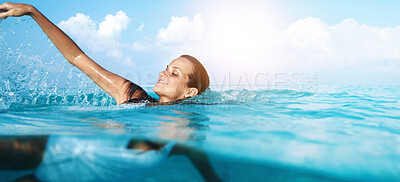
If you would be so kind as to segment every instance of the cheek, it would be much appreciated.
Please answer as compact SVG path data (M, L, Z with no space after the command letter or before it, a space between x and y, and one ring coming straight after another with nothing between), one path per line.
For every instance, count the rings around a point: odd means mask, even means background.
M174 78L170 80L170 84L168 86L172 87L171 89L173 88L177 90L180 90L186 87L186 81L183 79L178 78Z

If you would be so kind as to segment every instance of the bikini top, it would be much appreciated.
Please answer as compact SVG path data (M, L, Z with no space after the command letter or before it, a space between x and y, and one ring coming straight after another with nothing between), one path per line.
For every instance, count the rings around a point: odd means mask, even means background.
M140 103L155 103L159 101L155 99L146 93L147 95L146 97L134 98L124 102L122 104Z
M128 98L133 98L121 103L124 104L142 103L146 103L148 107L149 106L166 105L170 105L182 103L186 99L179 99L175 101L163 103L159 103L157 99L155 99L148 94L144 89L137 85L129 81L129 84L127 92L128 94Z

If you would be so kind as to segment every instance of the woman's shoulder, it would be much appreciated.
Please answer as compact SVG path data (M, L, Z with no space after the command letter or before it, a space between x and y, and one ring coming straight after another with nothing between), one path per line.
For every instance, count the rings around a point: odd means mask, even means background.
M143 88L136 84L127 80L128 84L129 84L127 90L128 100L122 103L123 104L134 103L153 102L157 102L157 100L150 96Z

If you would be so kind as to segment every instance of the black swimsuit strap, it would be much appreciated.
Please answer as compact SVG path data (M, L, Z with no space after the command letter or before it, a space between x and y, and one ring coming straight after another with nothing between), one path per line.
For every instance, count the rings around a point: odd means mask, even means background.
M134 98L124 102L123 104L134 103L145 103L152 102L156 102L158 101L149 95L146 96L148 97Z

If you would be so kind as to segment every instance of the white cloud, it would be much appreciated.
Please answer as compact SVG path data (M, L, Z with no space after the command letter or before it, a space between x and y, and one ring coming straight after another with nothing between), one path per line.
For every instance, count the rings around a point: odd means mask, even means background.
M204 25L201 14L197 14L193 19L191 22L187 17L176 17L172 16L171 21L166 29L160 29L157 36L158 41L162 43L182 43L188 41L198 41L202 39L203 33Z
M291 25L284 33L284 34L287 39L289 45L295 49L303 50L307 49L315 51L324 51L322 52L329 51L325 44L331 40L331 36L328 30L328 26L324 23L318 19L314 18L310 18L306 19L303 19Z
M141 43L140 43L137 41L135 41L132 45L131 49L132 48L134 50L138 51L142 51L146 49L147 47Z
M139 27L138 27L136 31L139 32L143 31L144 25L143 21Z
M400 69L400 26L390 27L378 27L362 24L353 19L346 19L335 25L328 25L317 18L306 18L297 21L282 31L282 39L284 43L277 51L281 60L279 63L292 70L313 70L319 73L320 82L324 83L343 84L397 84L400 77L398 70Z
M62 21L57 25L68 34L75 38L79 45L83 45L87 46L91 50L97 52L105 52L108 57L114 58L124 64L132 64L131 59L123 54L122 49L125 45L121 43L120 44L119 39L122 31L127 28L127 26L131 20L123 11L119 11L114 15L107 15L104 20L98 25L87 15L79 13L65 21Z
M204 25L201 13L196 15L191 22L188 17L178 17L172 16L167 28L160 28L156 37L145 37L145 40L141 41L136 41L129 47L133 50L137 51L141 51L148 50L152 48L166 48L170 51L178 50L182 51L183 46L197 42L199 42L202 38L204 30ZM143 22L137 29L138 32L142 31L144 27Z
M340 23L332 26L328 26L319 19L315 18L306 18L293 23L289 28L284 31L284 36L288 45L296 54L298 58L307 59L319 59L319 61L325 61L324 64L331 66L334 64L349 65L359 65L367 62L377 64L381 63L384 60L400 60L400 26L382 28L365 25L360 25L355 19L345 19ZM332 62L325 62L330 60Z
M115 16L113 15L108 15L106 16L104 21L99 24L98 34L106 38L112 38L119 37L122 31L123 30L127 28L127 26L131 20L123 11L118 11Z

